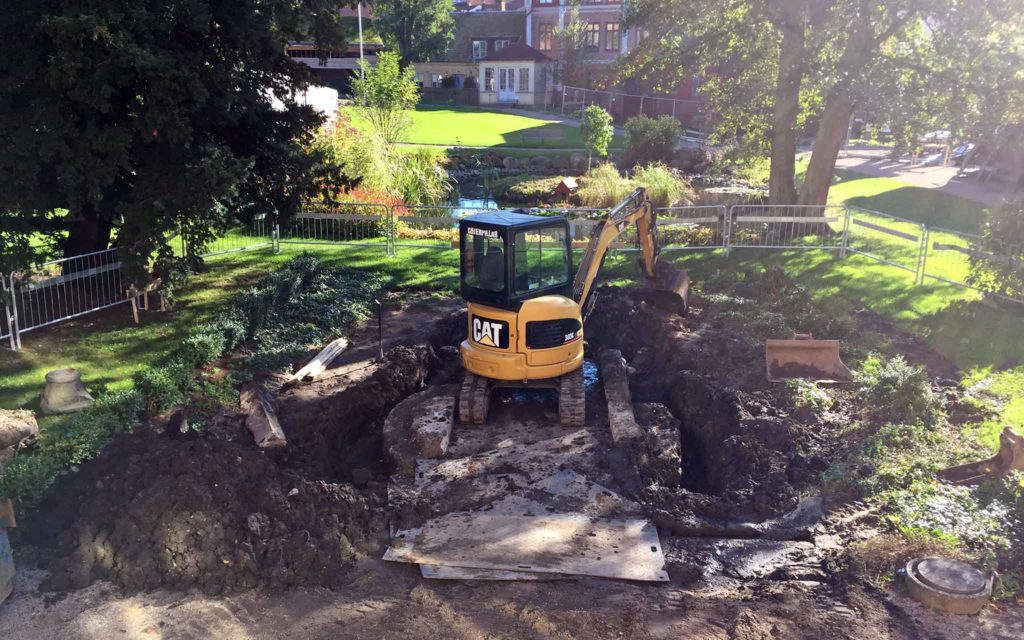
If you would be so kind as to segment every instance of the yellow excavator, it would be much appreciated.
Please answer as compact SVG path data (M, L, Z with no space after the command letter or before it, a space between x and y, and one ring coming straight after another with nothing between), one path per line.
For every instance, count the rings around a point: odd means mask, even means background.
M499 387L526 387L555 388L559 393L559 422L570 428L584 425L585 407L583 368L584 348L583 322L596 301L592 287L611 243L635 224L644 275L654 284L654 291L685 313L690 282L687 273L660 263L655 212L643 189L637 189L598 220L575 275L572 270L572 243L569 222L564 216L541 216L512 211L482 212L459 221L461 295L468 303L468 336L459 349L466 372L459 399L460 423L481 425L486 421L492 389Z

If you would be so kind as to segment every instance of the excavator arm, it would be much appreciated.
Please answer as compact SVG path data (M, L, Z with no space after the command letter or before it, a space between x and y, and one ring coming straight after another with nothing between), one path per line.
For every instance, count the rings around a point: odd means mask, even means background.
M661 295L682 304L681 311L685 312L688 298L689 278L685 272L658 264L658 254L657 229L654 209L643 188L638 188L602 217L593 230L587 247L573 281L573 298L584 309L601 266L611 243L635 223L641 252L641 265L645 276L656 283L654 287Z

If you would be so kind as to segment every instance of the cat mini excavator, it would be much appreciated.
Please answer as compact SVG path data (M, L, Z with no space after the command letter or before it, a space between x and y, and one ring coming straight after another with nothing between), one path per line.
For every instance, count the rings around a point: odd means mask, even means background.
M483 424L487 416L491 392L495 387L530 387L553 388L559 392L559 421L566 427L582 426L585 418L584 380L583 375L584 341L583 323L596 298L592 288L610 244L635 223L641 254L640 264L656 295L685 313L689 287L688 274L660 263L655 212L643 189L638 189L598 220L574 277L569 222L564 216L536 216L509 210L476 214L460 221L461 295L468 303L468 336L459 349L466 372L459 399L460 423Z

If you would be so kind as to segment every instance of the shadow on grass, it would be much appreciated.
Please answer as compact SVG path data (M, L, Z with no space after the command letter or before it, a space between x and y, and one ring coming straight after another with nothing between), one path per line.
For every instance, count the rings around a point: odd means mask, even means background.
M846 204L876 211L922 223L932 227L937 227L977 234L982 230L987 214L987 209L985 205L939 190L908 185L891 188L895 185L903 184L894 179L874 177L847 171L837 170L831 200L840 200Z

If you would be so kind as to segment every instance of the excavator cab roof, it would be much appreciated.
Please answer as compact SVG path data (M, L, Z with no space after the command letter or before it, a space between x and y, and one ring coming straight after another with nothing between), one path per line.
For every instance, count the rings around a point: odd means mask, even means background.
M565 216L540 216L508 210L475 214L459 221L461 294L465 300L517 311L523 301L544 295L570 295L572 283L572 263L569 224Z

